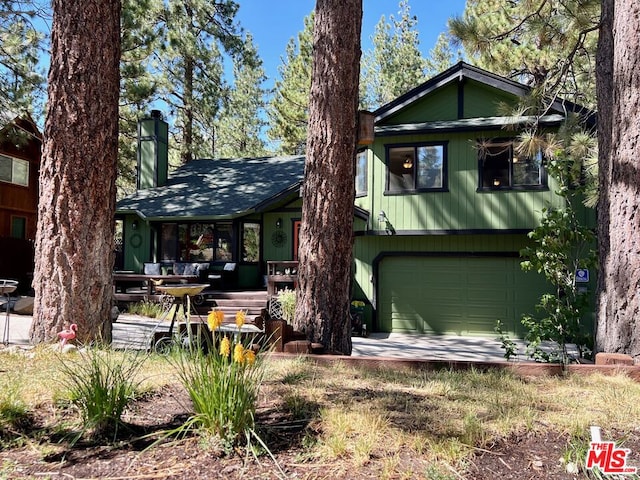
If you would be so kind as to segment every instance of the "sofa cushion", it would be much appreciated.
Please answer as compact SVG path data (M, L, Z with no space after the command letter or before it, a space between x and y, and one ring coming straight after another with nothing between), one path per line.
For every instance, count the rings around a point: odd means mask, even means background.
M198 264L196 263L186 263L188 264L184 264L184 268L183 275L188 276L194 276L198 274Z
M173 274L176 275L184 275L185 265L185 263L174 263L173 268Z
M160 275L161 273L161 264L159 263L144 263L144 269L143 271L145 275Z

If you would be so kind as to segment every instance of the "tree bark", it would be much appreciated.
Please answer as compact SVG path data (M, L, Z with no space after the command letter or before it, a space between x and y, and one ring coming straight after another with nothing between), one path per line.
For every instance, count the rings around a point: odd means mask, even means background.
M623 0L603 0L597 64L599 166L599 181L600 193L598 211L599 268L596 337L596 351L625 353L637 358L640 354L640 175L638 160L638 147L640 140L640 47L637 38L640 27L640 4Z
M353 208L355 194L354 177L354 164L355 160L362 4L362 0L317 0L315 14L312 81L309 109L309 123L304 185L302 191L303 202L299 254L299 278L294 328L305 332L309 340L321 343L331 352L349 355L352 350L349 311L352 253Z
M45 122L45 137L40 176L40 190L34 283L36 299L30 336L33 343L53 340L65 324L77 323L78 327L77 337L80 342L109 341L111 334L112 278L114 243L115 183L117 158L120 39L120 0L54 0L50 71L48 81L48 110Z

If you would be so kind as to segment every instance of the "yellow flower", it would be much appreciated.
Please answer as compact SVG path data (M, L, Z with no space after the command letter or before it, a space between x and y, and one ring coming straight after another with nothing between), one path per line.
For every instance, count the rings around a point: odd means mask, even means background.
M254 364L256 359L256 355L254 351L252 349L249 349L245 350L244 355L245 360L248 365L252 365Z
M234 348L234 351L233 358L235 362L242 364L244 360L244 348L242 344L241 343L237 343Z
M235 320L236 326L237 326L239 330L245 323L246 313L243 311L239 311L236 313Z
M228 357L230 353L230 342L229 338L225 336L222 340L220 346L220 354L224 357Z
M211 310L207 317L207 323L210 330L213 331L220 327L224 319L224 312L221 311Z

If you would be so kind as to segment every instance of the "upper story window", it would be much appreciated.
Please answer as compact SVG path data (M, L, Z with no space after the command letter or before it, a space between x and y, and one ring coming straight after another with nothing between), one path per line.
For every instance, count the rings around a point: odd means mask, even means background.
M357 197L361 196L365 196L367 193L367 150L359 151L356 157L355 170L355 192Z
M535 156L518 155L514 150L513 140L503 140L480 141L478 144L479 190L510 189L537 189L546 187L546 175L544 169L542 152L538 152Z
M447 191L447 142L429 143L387 146L386 156L387 160L387 180L386 193L390 194L401 193L409 193L425 191Z
M7 182L23 186L29 186L29 161L14 158L3 155L0 155L0 181Z

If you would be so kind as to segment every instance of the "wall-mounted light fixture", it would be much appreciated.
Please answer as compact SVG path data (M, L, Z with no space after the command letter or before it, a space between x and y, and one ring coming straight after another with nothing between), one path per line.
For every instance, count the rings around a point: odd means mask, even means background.
M403 165L404 168L407 169L411 169L413 166L413 158L409 155L408 154L405 158Z
M383 210L381 210L378 215L378 222L380 223L384 223L384 228L387 235L393 235L397 234L393 226Z
M282 218L278 218L276 221L276 229L281 229L282 227Z
M132 223L132 228L133 230L137 230L138 226L138 220L134 220Z

